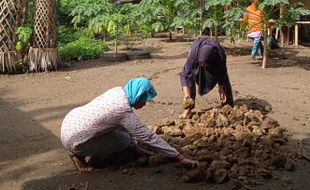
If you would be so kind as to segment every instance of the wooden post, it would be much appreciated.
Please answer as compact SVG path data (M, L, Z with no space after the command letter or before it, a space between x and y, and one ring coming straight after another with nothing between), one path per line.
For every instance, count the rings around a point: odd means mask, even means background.
M276 28L276 30L275 39L278 40L279 34L279 28Z
M287 45L289 45L290 39L290 27L287 27Z
M294 31L295 35L295 48L298 48L298 25L296 22L295 27L295 33Z
M284 47L284 34L282 28L280 28L280 46L283 47ZM280 6L280 18L282 18L283 17L284 7L283 3L281 3Z

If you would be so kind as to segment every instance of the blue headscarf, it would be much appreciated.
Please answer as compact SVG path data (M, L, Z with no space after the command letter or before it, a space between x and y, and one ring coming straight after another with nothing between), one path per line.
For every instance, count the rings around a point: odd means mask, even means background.
M131 107L132 107L138 102L144 102L149 101L154 98L157 94L157 93L150 81L148 79L144 78L140 77L142 78L136 78L129 80L125 86L124 87L125 92L127 96Z

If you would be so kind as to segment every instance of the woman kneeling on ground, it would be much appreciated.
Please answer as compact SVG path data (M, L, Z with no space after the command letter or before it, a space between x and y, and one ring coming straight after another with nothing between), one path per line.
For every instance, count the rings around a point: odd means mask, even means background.
M146 102L154 98L157 94L150 81L144 78L136 78L129 80L125 87L116 87L109 90L85 105L74 109L67 114L62 123L61 130L61 141L67 151L68 149L71 158L74 164L80 172L90 172L94 168L85 160L86 156L95 157L106 157L117 152L125 150L131 143L132 139L139 143L147 145L161 154L171 157L177 158L181 163L190 164L194 166L198 166L198 162L185 157L172 147L160 137L154 133L141 122L133 111L132 106L136 109L140 109L146 105Z

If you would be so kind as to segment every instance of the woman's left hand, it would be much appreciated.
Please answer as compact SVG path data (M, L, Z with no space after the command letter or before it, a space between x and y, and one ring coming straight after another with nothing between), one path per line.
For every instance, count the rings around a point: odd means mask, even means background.
M198 161L187 158L181 154L177 156L177 159L183 164L188 164L192 166L193 167L198 167L198 169L200 165Z
M218 91L219 91L220 99L222 103L225 103L227 99L226 95L224 91L223 86L219 86Z

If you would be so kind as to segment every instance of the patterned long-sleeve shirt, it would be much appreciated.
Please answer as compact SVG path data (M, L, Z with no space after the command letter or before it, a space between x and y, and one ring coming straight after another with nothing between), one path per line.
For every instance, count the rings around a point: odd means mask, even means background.
M123 88L121 87L116 87L107 91L87 104L83 106L74 109L67 114L62 123L61 130L61 139L62 143L67 150L74 153L76 146L101 135L116 129L123 128L129 132L136 141L146 144L156 149L160 153L171 157L175 157L180 154L176 149L172 147L160 137L145 126L138 118L129 104L128 99Z

